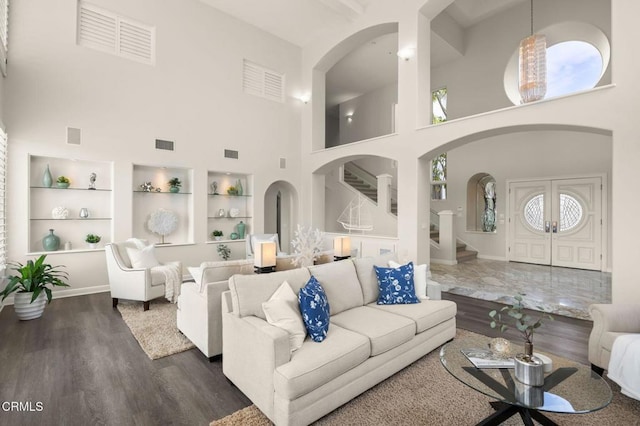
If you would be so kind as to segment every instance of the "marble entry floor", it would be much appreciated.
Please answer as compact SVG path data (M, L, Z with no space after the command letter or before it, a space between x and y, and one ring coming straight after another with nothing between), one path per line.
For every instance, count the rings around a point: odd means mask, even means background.
M512 304L514 295L521 293L526 307L569 317L584 319L590 319L588 308L591 303L611 303L611 273L529 264L481 259L477 259L452 266L432 263L430 266L433 280L443 285L443 290L460 295L507 304Z

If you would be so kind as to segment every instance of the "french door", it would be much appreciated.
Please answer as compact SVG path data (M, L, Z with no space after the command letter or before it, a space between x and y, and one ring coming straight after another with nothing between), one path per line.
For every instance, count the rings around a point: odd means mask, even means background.
M509 183L509 240L508 259L514 261L595 270L602 270L602 177L587 177L583 178L515 182Z

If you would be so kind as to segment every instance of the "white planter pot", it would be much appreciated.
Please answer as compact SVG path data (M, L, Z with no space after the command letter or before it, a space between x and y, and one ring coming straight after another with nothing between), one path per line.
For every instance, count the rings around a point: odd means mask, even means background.
M88 243L89 250L90 249L96 249L98 245L98 243Z
M33 293L19 292L14 294L14 310L19 320L29 320L41 317L45 308L47 301L46 295L43 291L34 302L30 303Z

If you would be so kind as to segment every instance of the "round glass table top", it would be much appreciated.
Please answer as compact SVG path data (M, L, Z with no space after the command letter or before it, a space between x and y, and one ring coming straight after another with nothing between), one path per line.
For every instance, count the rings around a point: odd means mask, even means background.
M588 367L563 358L547 354L553 361L553 370L545 375L544 385L539 387L527 386L518 381L515 377L513 368L476 368L473 364L461 351L471 349L488 349L490 338L478 336L455 339L441 348L440 355L441 362L448 372L468 386L492 398L505 403L535 410L560 413L586 413L599 410L607 406L612 401L612 392L605 380ZM518 349L524 345L516 345L512 342L510 347Z

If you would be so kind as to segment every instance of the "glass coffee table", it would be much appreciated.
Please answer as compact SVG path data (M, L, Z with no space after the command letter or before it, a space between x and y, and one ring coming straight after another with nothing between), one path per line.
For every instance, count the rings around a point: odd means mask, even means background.
M499 368L476 368L461 351L462 349L479 348L488 348L489 338L477 335L479 337L466 337L455 339L442 347L440 353L441 362L447 371L464 384L496 400L490 404L497 411L478 423L478 425L498 425L514 415L519 413L525 425L533 425L532 418L543 425L557 425L551 420L541 412L573 414L583 414L599 410L607 406L612 401L612 392L605 380L586 366L569 361L554 359L553 371L545 375L544 385L540 387L526 386L516 380L513 369ZM511 342L512 350L521 347Z

